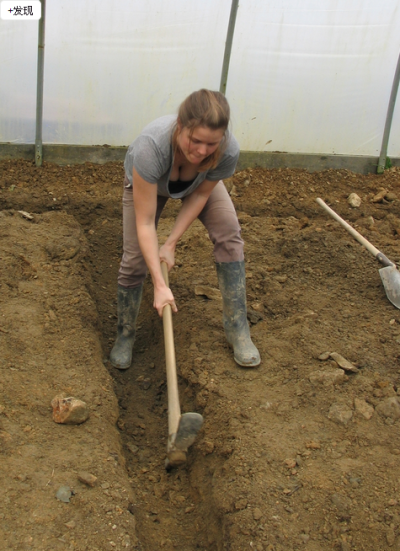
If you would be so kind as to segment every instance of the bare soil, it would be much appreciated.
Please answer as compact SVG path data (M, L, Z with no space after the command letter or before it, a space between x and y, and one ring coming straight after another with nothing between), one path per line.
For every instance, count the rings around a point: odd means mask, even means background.
M372 551L400 549L400 426L400 314L387 298L378 271L380 263L317 205L316 196L324 200L394 262L400 262L400 170L393 168L378 176L332 170L316 173L299 170L244 169L226 183L236 207L246 245L247 293L252 336L263 358L258 369L248 370L237 367L223 335L221 301L194 294L197 284L217 288L211 244L201 223L194 223L181 240L170 282L180 311L173 318L182 410L203 413L205 424L189 453L186 466L166 472L167 404L162 322L153 308L151 281L146 281L132 368L122 373L107 362L116 331L116 279L122 244L121 207L123 164L60 166L11 160L0 162L0 455L0 550L165 550ZM58 393L83 399L90 409L90 419L79 426L54 424L50 402ZM180 204L170 200L159 223L160 242L167 235ZM344 371L329 354L338 353L355 366L356 372ZM71 489L70 502L61 502L55 495L63 484ZM353 209L346 201L351 192L360 195L361 206ZM82 471L98 477L93 487L82 481Z

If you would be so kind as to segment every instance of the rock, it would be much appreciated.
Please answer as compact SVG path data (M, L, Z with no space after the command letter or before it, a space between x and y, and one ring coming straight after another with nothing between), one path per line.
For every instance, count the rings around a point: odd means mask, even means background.
M312 384L321 384L326 387L331 385L342 384L346 379L344 371L341 369L332 368L334 369L321 370L314 372L310 374L309 379Z
M375 221L373 217L372 216L368 216L365 221L365 226L370 229L372 229L374 227L375 223Z
M383 189L377 194L373 197L372 202L374 203L378 203L382 202L385 197L387 193L387 190Z
M330 356L330 352L325 352L321 354L318 357L318 359L322 361L326 361Z
M264 316L259 312L255 311L250 308L248 308L247 311L247 317L251 324L254 325L258 323L260 321L264 319Z
M233 183L233 178L231 177L223 180L223 182L228 192L229 193L230 193L234 184Z
M360 207L361 203L361 198L355 193L351 193L348 198L348 203L351 207L356 208Z
M217 289L212 287L201 285L196 285L195 288L195 294L199 296L206 296L208 299L213 300L222 300L221 292Z
M398 419L400 416L400 405L399 398L395 396L386 399L379 403L376 407L376 411L381 415L385 417L390 418L394 420Z
M34 216L27 212L22 210L18 211L18 213L22 215L25 219L32 220L34 219Z
M353 413L351 409L347 405L343 404L333 404L330 408L328 415L328 418L334 422L345 425L352 419Z
M296 467L296 463L297 464L295 459L286 459L284 462L284 463L288 469L292 469Z
M141 381L140 386L143 390L148 390L150 388L151 384L151 379L149 378L145 378Z
M306 443L306 447L307 449L311 449L316 450L321 448L321 446L319 442L311 441Z
M391 202L396 200L397 198L396 194L393 193L393 192L389 192L385 195L385 199L388 201L392 201Z
M65 398L60 395L54 398L51 403L53 410L53 419L56 423L67 424L80 424L86 421L89 417L89 410L86 403L76 398L72 397Z
M65 503L69 503L71 498L72 494L71 488L68 486L60 486L56 494L56 498Z
M330 354L330 356L340 367L346 371L355 372L353 373L358 373L359 371L352 363L339 354L334 352Z
M234 503L236 504L234 505L236 510L242 510L246 508L247 506L247 500L245 499L240 499Z
M362 416L367 420L371 419L372 416L374 412L374 408L364 400L363 399L355 398L354 400L355 412Z
M86 472L82 472L78 473L78 480L83 483L89 486L94 487L97 481L97 477L90 473Z
M66 527L70 529L74 529L76 526L76 522L73 520L70 521L66 523L65 524Z
M129 442L127 445L126 445L130 452L134 454L138 453L139 449L139 447L134 444Z
M258 508L254 508L253 513L253 519L256 520L256 521L261 519L263 515L262 511Z
M230 195L234 197L238 196L236 186L234 185L232 185L232 187L229 193Z
M206 455L213 453L215 446L213 442L206 440L203 443L202 448L203 454Z

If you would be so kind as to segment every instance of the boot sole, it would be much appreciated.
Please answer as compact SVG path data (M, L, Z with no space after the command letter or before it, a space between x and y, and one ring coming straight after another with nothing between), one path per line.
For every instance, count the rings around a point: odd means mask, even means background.
M253 368L259 366L261 362L261 358L258 362L254 363L248 363L246 364L239 361L234 357L235 362L240 366L246 368Z
M131 367L131 363L130 363L127 365L122 365L114 363L110 358L110 362L112 366L120 370L125 370Z

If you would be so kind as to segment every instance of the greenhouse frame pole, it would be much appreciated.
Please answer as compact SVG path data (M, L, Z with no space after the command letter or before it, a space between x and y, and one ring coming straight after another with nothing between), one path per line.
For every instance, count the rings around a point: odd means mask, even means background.
M399 56L395 74L390 97L389 102L385 125L380 155L377 168L377 173L382 174L386 168L387 154L388 144L391 127L397 94L399 86L400 76L400 54Z
M220 92L225 95L226 94L227 80L230 60L232 47L233 38L235 26L239 0L232 0L231 10L225 47L221 78L220 85Z
M41 16L38 27L38 50L37 73L37 86L36 109L36 125L35 148L35 162L36 166L42 166L43 159L42 148L42 135L43 113L43 99L44 77L44 60L45 38L45 14L46 0L41 0Z

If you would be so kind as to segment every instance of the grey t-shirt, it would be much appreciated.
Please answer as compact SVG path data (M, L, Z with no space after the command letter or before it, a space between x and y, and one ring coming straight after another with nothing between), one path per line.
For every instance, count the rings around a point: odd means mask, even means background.
M229 131L227 137L228 143L225 151L216 167L207 171L199 173L190 186L180 193L170 194L168 186L173 161L172 136L178 115L168 115L157 119L145 127L142 132L132 143L129 147L126 155L124 164L126 176L129 182L129 187L132 186L133 167L144 180L158 186L158 195L176 198L182 198L193 192L204 180L216 181L233 176L239 155L239 143Z

